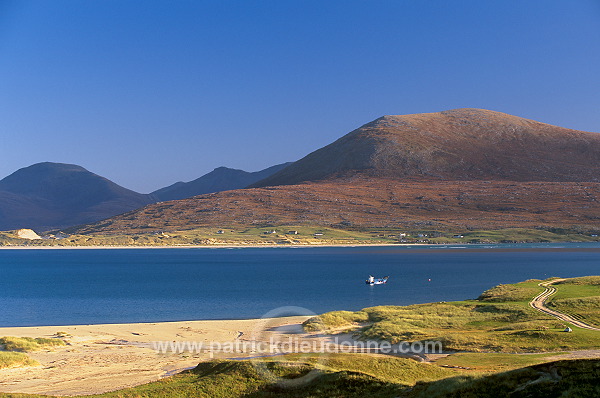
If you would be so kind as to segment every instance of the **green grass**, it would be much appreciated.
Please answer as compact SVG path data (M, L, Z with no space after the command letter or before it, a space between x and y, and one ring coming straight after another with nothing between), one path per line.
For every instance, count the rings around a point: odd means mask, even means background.
M268 226L250 226L229 228L225 226L207 227L174 231L157 231L150 228L148 232L132 234L86 235L73 235L65 239L52 239L30 240L18 238L14 232L0 232L0 246L133 246L137 247L152 246L182 245L258 245L262 244L277 245L354 244L395 244L400 242L446 244L525 242L577 242L600 241L600 237L591 237L589 233L573 230L552 229L548 230L519 228L511 228L496 230L469 231L409 230L393 228L380 229L370 228L336 228L329 226L305 225L272 225ZM288 231L297 231L297 234L289 234ZM264 233L275 230L275 234ZM406 237L401 237L401 233L407 233ZM315 236L316 232L323 235ZM461 234L462 238L454 237Z
M320 331L324 329L355 328L359 323L369 322L369 314L364 311L350 312L352 311L334 311L323 314L320 316L311 318L304 323L304 328L308 331L314 332L315 331Z
M300 356L296 354L282 357L285 361L296 361L311 364L316 364L321 369L333 372L339 371L360 372L377 378L386 382L411 386L420 380L432 381L464 373L453 369L448 369L425 363L420 363L412 359L380 355L367 355L360 353L339 353L337 354L328 354L322 358L317 356Z
M488 302L529 302L535 295L544 290L538 284L542 281L538 280L529 280L524 282L513 284L502 284L487 290L479 296L478 300Z
M25 354L20 352L8 352L0 351L0 369L5 368L11 367L30 366L37 365L37 362Z
M41 338L21 337L3 336L5 337L0 337L0 348L6 351L16 351L23 352L34 351L42 349L65 345L64 341L60 339Z
M555 284L557 291L550 299L548 303L548 307L570 315L579 320L600 327L600 276L590 276L588 277L572 278Z
M450 366L468 368L471 370L482 372L497 372L506 371L547 362L549 362L548 358L562 355L566 353L523 354L487 353L466 353L455 353L443 358L436 360L434 363L440 366Z
M588 276L590 277L572 278L555 283L553 286L557 288L557 292L552 296L550 301L556 299L560 299L580 297L600 296L600 276Z
M352 330L358 338L365 340L385 340L393 343L431 340L442 342L444 349L452 351L493 352L541 352L597 348L600 335L597 331L582 329L573 327L574 333L564 333L565 323L531 308L528 304L533 297L544 290L539 284L540 280L529 280L518 284L497 286L485 292L476 300L442 303L433 303L405 306L382 306L367 308L357 312L339 311L327 313L307 320L304 324L307 331L325 329L333 333L345 328ZM577 313L588 318L598 317L598 310L588 301L581 301L583 308ZM583 291L590 287L584 283L592 283L596 278L576 280L571 291ZM562 292L563 286L571 286L567 284L560 284L557 291ZM572 306L567 308L572 311L578 307Z
M436 235L442 235L429 240L434 243L524 243L547 242L588 242L598 241L600 237L593 237L586 233L580 233L579 231L554 229L548 230L521 228L505 228L507 229L493 230L465 231L454 231L451 233L433 233ZM456 233L462 235L462 238L455 238Z
M600 327L600 296L593 297L584 297L560 299L556 299L551 301L548 306L556 310L570 315L579 320L595 326Z

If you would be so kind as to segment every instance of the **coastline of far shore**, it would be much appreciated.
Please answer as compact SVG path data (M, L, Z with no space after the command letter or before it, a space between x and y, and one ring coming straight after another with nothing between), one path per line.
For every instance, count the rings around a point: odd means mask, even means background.
M371 243L353 243L349 244L274 244L246 244L236 245L230 244L198 245L166 245L162 246L158 245L138 246L131 245L131 246L124 245L114 246L105 245L91 246L70 246L48 245L40 246L34 245L4 246L0 246L0 250L7 249L13 249L17 250L22 249L178 249L213 248L226 248L230 249L245 248L303 248L326 247L391 247L414 246L426 246L432 244L422 243L400 243L396 244L386 243L377 244ZM466 245L462 243L455 245Z

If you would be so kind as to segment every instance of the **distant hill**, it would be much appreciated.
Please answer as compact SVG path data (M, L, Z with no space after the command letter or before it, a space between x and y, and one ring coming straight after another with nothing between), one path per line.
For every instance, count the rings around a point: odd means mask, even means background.
M151 196L138 193L122 187L77 165L45 162L20 169L0 181L0 230L30 228L40 231L68 226L93 222L135 209L155 201Z
M175 200L189 198L197 195L216 192L245 188L249 185L268 177L293 163L290 162L276 165L260 171L254 172L248 172L241 170L224 167L220 167L190 182L178 182L172 185L150 193L160 201Z
M253 187L295 184L306 181L316 181L359 174L374 177L397 178L430 178L450 180L568 181L600 181L600 134L578 131L554 126L498 112L479 109L458 109L443 112L396 116L383 116L353 131L334 142L310 154L286 168L256 183Z
M600 226L600 134L577 131L541 123L497 112L473 109L462 109L438 113L402 116L386 116L369 123L253 185L255 188L200 195L193 198L153 205L111 219L73 230L82 233L142 233L150 231L173 231L205 227L234 227L280 225L318 225L345 228L385 228L459 230L471 229L534 228L569 228L598 231Z

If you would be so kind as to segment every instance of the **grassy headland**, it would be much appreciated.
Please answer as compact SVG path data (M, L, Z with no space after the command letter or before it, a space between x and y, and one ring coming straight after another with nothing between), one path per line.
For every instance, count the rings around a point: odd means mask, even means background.
M538 285L541 280L531 280L511 285L500 285L485 292L476 300L433 303L404 306L382 306L367 308L356 312L340 311L331 312L306 320L305 328L312 330L324 327L333 333L342 329L353 332L360 340L385 340L391 343L432 340L442 342L444 349L453 351L496 352L538 352L598 348L599 332L573 327L574 333L564 333L566 323L529 307L529 301L544 289ZM568 279L557 287L560 294L558 302L566 311L574 312L591 321L598 317L597 299L600 294L600 284L595 284L600 278L599 277ZM569 306L575 302L577 306Z

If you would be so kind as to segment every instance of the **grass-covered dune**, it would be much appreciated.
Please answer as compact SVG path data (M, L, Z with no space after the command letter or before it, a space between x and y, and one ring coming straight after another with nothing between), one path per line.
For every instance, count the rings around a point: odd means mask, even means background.
M30 366L35 365L38 363L25 354L20 352L12 352L0 351L0 369L7 368L25 366Z
M385 340L391 343L432 340L442 342L444 349L452 351L535 352L598 348L600 332L573 327L574 333L564 333L566 323L529 307L529 301L545 289L539 286L540 280L531 280L515 284L497 286L485 292L476 300L433 303L404 306L382 306L367 308L356 312L342 311L330 312L307 320L304 325L307 330L327 329L332 333L341 330L352 331L358 338L366 340ZM598 300L600 293L600 277L568 279L556 285L557 291L555 305L568 313L578 314L582 319L597 322L599 317Z
M538 398L563 397L591 397L600 395L600 385L596 382L600 377L600 360L582 360L560 361L530 366L496 374L442 374L435 365L413 363L407 371L416 370L426 374L429 368L432 377L422 381L407 383L393 366L384 366L377 368L378 358L366 356L362 360L351 354L341 354L325 364L315 379L298 387L290 388L266 380L252 364L246 361L212 361L199 364L196 368L163 380L132 388L88 397L105 398L258 398L284 397L297 398L319 397L338 398L389 397L412 398L463 397L492 398L507 396ZM271 373L285 380L301 376L311 371L313 367L310 363L269 361L265 364ZM19 394L0 394L0 398L33 398L42 396ZM410 360L395 359L401 362Z
M38 363L29 357L25 352L34 351L42 349L65 345L64 341L60 339L42 338L20 337L5 336L0 338L0 369L6 368L37 365Z
M57 338L43 338L21 337L5 336L0 338L0 350L7 351L25 352L65 345L65 341Z

